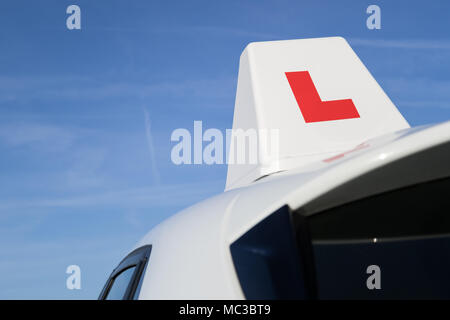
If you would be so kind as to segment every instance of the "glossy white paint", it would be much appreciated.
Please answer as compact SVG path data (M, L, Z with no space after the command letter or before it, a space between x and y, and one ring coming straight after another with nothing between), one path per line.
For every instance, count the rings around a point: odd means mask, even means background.
M369 147L349 153L332 162L321 161L304 168L274 175L245 187L232 190L201 202L175 215L152 230L137 244L135 248L148 244L154 245L140 295L140 299L244 299L235 273L229 249L229 245L260 221L285 204L294 209L298 208L337 186L393 161L446 142L450 142L450 121L434 126L408 129L368 141Z
M364 140L354 139L347 147L347 152L324 153L313 162L304 163L297 168L275 174L238 188L233 189L201 202L178 213L151 230L133 249L149 244L153 246L148 265L144 275L139 299L240 299L244 298L233 264L229 248L230 244L263 219L282 206L287 204L293 209L297 209L333 189L345 183L392 162L450 141L450 121L437 125L406 129L385 133L390 128L408 126L398 117L397 125L393 122L385 127L373 125L369 131L384 133L378 137ZM330 151L332 146L326 141L337 127L318 139L311 137L312 140L319 141ZM397 117L388 99L381 96L377 98L384 101L388 114ZM360 137L372 137L368 132L361 132ZM382 116L377 116L376 121L383 121ZM316 128L313 132L319 135L320 130ZM343 134L338 140L347 140ZM340 43L342 39L331 39Z

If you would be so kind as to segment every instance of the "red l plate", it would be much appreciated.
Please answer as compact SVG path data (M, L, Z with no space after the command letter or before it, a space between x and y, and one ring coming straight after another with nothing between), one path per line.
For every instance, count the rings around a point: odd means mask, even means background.
M308 71L299 71L297 72L287 72L285 73L301 112L306 123L347 119L355 118L359 118L360 116L352 100L350 99L326 101L322 101L312 80Z

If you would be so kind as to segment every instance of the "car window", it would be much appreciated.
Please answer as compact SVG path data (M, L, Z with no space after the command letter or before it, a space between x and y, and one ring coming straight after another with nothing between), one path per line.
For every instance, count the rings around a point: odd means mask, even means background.
M291 225L291 212L288 206L284 206L264 219L234 242L231 244L230 249L236 271L238 277L244 294L247 299L255 300L278 299L304 299L306 295L304 288L304 281L301 270L301 262L299 258L295 241L294 231Z
M287 206L283 206L254 226L231 244L230 249L238 279L245 297L252 299L450 299L450 220L450 177L419 183L360 198L332 208L311 213L306 206L293 211Z
M112 280L112 284L110 289L107 295L106 300L122 300L125 296L127 289L130 284L133 275L136 269L136 266L127 269L123 271L119 274Z
M99 300L119 300L138 299L143 279L150 255L152 246L150 245L146 245L135 250L125 257L114 270L108 279L102 291L99 296Z
M450 268L450 198L448 194L450 187L450 179L447 178L412 186L366 198L306 217L306 222L310 238L311 254L309 258L313 261L315 274L309 274L316 279L317 298L322 299L411 299L450 298L450 276L448 272Z

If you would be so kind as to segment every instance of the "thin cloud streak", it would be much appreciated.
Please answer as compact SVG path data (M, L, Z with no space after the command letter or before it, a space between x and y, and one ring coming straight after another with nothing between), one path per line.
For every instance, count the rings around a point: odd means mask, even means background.
M450 40L434 41L436 40L423 40L419 39L415 40L404 39L392 40L372 39L352 38L348 38L350 45L355 46L368 47L387 48L410 49L439 49L450 50Z
M153 143L153 138L151 132L151 126L150 117L148 112L146 108L145 107L143 108L144 114L145 126L145 130L147 142L150 155L150 159L151 163L150 162L153 179L156 185L160 185L160 175L157 166L155 154L155 151Z
M133 98L137 97L146 98L160 95L183 98L192 97L206 99L222 99L234 97L235 83L234 77L190 79L180 82L167 81L139 83L103 80L99 78L93 79L82 79L70 76L66 77L55 76L53 80L51 76L44 77L42 82L40 76L4 76L0 77L0 102L27 102L35 99L54 100L60 99L77 101L81 100L100 101L122 98ZM22 86L15 85L22 82Z
M222 190L223 180L204 183L179 184L171 185L162 185L153 187L133 188L100 193L42 199L0 199L0 210L4 210L24 208L56 208L93 207L113 206L142 207L187 205L200 198L211 195L214 191L221 192Z
M436 101L428 100L430 101L424 100L417 101L399 100L398 105L403 107L420 108L435 108L446 109L450 109L450 101L448 102L440 101Z
M179 27L171 27L163 26L148 28L124 27L110 27L98 26L90 27L91 30L111 32L122 32L158 34L176 34L188 36L199 37L199 35L208 36L215 36L213 37L223 36L247 38L266 39L280 39L284 37L278 34L272 33L253 31L242 28L236 28L225 26L212 26L200 25L198 26L186 25Z

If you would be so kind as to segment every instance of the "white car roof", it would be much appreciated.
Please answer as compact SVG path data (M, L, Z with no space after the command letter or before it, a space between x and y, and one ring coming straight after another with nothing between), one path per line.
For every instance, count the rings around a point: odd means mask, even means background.
M149 244L153 246L148 268L141 288L140 299L197 299L235 299L244 298L234 268L229 250L229 246L253 226L276 210L286 204L295 209L300 207L344 184L379 168L385 167L389 164L437 146L444 146L448 153L450 138L450 121L442 124L406 129L369 140L346 152L331 156L288 172L280 172L254 182L246 186L228 191L203 201L182 211L163 222L152 230L137 244L135 248ZM430 166L429 170L414 170L409 167L408 175L404 177L404 183L408 183L436 178L442 171L442 166ZM439 164L439 152L432 154L433 162ZM393 187L401 187L402 179L395 178ZM444 162L443 167L448 171L450 166Z

